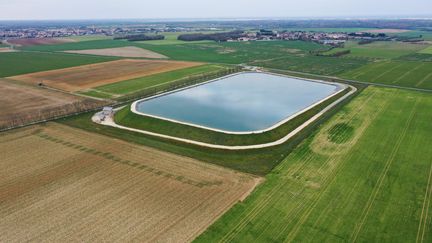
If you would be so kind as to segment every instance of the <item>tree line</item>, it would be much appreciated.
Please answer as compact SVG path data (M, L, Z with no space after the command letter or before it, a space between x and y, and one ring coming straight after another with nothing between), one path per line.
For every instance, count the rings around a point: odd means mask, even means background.
M185 41L199 41L208 40L213 41L222 42L226 41L230 39L236 39L244 36L244 32L242 31L232 31L230 32L213 33L207 34L199 33L187 34L183 34L178 36L178 40Z
M152 35L140 34L136 34L134 35L130 35L114 37L114 40L120 40L137 41L142 41L159 40L164 40L165 38L165 36L161 35Z

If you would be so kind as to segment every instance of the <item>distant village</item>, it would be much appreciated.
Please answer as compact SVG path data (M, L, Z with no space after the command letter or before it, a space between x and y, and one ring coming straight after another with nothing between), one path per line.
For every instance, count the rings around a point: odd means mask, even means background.
M113 36L114 39L121 39L128 35L141 37L139 40L152 40L151 35L158 35L163 39L163 32L174 32L191 33L179 35L179 40L189 41L206 40L213 40L219 42L234 42L257 41L290 40L296 40L309 41L331 46L340 46L349 40L356 40L366 43L376 41L381 41L400 40L400 37L391 36L381 33L355 32L357 33L338 32L328 33L330 32L308 31L279 31L262 29L258 31L241 31L221 32L221 29L213 28L180 27L160 26L114 26L102 27L88 26L82 27L72 27L46 28L42 27L36 28L32 27L8 28L0 28L0 40L15 39L40 38L55 38L77 36L85 36L98 35ZM421 37L401 40L410 42L421 41ZM215 32L210 34L200 34L200 32L211 32Z
M45 27L47 28L41 27L36 28L34 27L21 27L17 28L9 27L5 28L0 26L0 40L11 39L45 38L56 38L78 36L104 35L107 36L117 36L126 35L131 33L135 34L146 33L171 32L179 32L202 31L206 31L219 30L217 29L209 28L203 29L179 27L136 27L132 26L128 27L120 27L116 26L108 27L84 26L85 27L61 27L57 28Z
M346 32L335 32L331 33L327 32L305 31L283 31L261 30L257 32L252 32L246 33L242 36L235 38L230 38L226 41L231 42L254 41L288 40L296 40L309 41L332 46L338 46L343 45L346 41L351 40L357 40L364 43L368 42L377 41L388 41L400 39L397 37L392 37L382 33L375 34L366 32L344 33Z

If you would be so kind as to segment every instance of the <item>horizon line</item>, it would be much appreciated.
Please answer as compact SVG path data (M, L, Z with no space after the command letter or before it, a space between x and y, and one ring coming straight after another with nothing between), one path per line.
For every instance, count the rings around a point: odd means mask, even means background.
M174 21L172 22L191 21L216 21L220 20L225 21L271 20L405 20L409 19L416 20L432 20L432 15L364 15L354 15L352 16L325 16L281 17L273 16L275 17L194 17L190 18L184 17L175 17L147 18L86 18L50 19L0 19L0 22L20 22L35 21L39 22L46 21L52 22L57 21L137 21L146 22L144 21L153 22L167 22Z

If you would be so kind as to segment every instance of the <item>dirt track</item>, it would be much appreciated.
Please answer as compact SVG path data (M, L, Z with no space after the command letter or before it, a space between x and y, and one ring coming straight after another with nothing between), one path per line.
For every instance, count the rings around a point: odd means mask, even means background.
M179 69L201 65L203 63L190 62L155 60L143 60L126 59L122 60L108 62L55 70L28 74L18 76L10 77L12 79L26 82L32 84L37 84L41 82L45 85L62 90L75 92L103 85L136 78Z
M103 241L116 242L134 241L141 242L183 242L190 241L204 230L256 185L257 178L193 160L99 135L86 132L54 123L50 123L44 126L36 126L0 134L0 152L2 156L0 167L0 214L1 242L45 241L58 242L74 241L83 242L99 242Z
M121 57L138 58L147 58L162 59L166 59L167 57L158 53L148 50L132 46L128 46L130 47L109 48L105 49L97 49L81 50L63 51L67 53L86 54L92 55L109 56Z

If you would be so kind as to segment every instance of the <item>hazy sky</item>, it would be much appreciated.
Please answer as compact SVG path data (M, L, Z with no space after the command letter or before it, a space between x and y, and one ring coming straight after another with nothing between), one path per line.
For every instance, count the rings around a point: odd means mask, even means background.
M209 1L201 0L0 0L0 19L6 20L11 19L15 20L34 19L102 19L125 18L211 18L224 17L228 18L243 17L343 17L351 16L355 17L362 16L412 16L425 15L432 16L432 0L213 0Z

